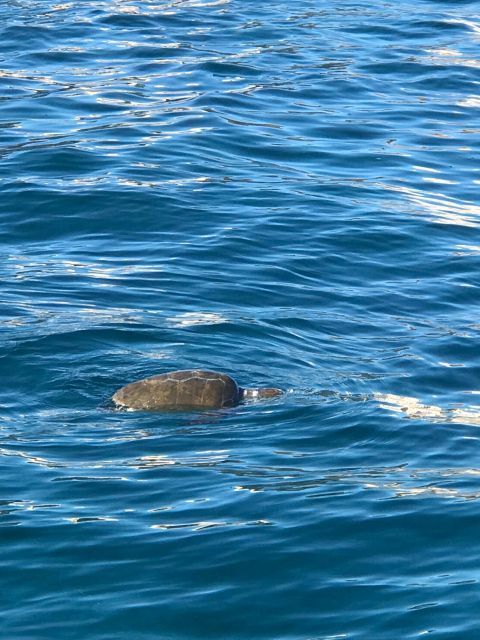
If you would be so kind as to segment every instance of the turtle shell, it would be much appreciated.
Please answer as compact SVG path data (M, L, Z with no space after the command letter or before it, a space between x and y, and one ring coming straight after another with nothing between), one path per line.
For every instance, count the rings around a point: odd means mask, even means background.
M235 381L230 376L218 372L202 370L182 370L159 375L128 384L120 389L113 395L112 399L117 405L131 409L158 410L200 408L218 408L231 406L241 401L241 390Z

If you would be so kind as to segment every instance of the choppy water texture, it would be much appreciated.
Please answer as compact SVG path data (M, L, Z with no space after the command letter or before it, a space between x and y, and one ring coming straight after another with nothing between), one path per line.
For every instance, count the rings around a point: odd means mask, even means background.
M1 298L0 487L2 636L9 640L292 639L478 638L480 459L479 272L480 13L478 2L298 0L272 2L237 0L53 2L8 0L0 5ZM105 403L117 388L134 379L173 369L197 367L227 371L243 386L277 385L289 390L285 397L219 413L160 414L110 412Z

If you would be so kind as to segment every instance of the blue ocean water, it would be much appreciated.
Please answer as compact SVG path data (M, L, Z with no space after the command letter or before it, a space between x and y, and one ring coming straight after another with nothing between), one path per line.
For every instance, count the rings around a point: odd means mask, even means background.
M0 218L1 252L0 445L1 637L10 640L286 639L291 640L436 638L479 638L480 358L479 354L480 186L480 7L478 2L329 0L117 0L64 2L8 0L0 4ZM205 367L230 373L244 386L276 385L288 391L283 397L219 412L161 414L117 412L107 406L111 393L127 382L170 369Z

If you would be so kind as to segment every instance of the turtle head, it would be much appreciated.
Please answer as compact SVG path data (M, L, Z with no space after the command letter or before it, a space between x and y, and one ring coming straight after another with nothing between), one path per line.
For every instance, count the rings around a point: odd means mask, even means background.
M267 399L279 396L285 393L282 389L276 388L254 388L250 389L242 389L242 399L247 400L254 400Z

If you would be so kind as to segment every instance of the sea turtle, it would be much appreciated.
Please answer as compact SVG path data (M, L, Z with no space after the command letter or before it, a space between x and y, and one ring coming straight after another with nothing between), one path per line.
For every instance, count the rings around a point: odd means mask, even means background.
M244 400L251 399L276 397L284 392L279 388L269 388L245 389L238 386L234 379L227 374L205 370L182 370L162 374L131 383L119 389L112 397L113 402L121 408L156 411L161 410L178 410L203 408L208 409L234 406Z

